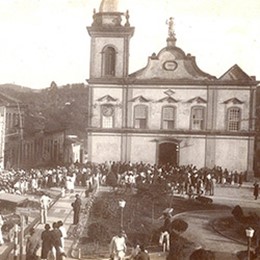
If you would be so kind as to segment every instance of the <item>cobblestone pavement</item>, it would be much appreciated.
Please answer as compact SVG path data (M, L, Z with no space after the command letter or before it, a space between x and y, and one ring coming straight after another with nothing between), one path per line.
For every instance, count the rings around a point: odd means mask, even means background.
M198 247L202 247L216 252L217 260L228 260L237 259L235 255L237 251L246 250L246 245L241 244L223 236L215 231L210 225L210 222L215 218L227 216L231 215L231 209L238 204L245 210L253 210L260 213L260 208L259 201L253 198L253 183L246 183L240 189L236 186L217 186L215 190L215 194L212 198L214 203L230 206L230 210L220 211L204 211L188 212L180 214L174 217L181 217L189 223L189 228L182 235L191 241L195 242ZM77 188L74 194L67 194L64 198L60 198L48 212L48 223L52 224L55 221L62 220L66 229L71 231L73 228L73 216L71 206L72 201L74 201L76 193L83 195L84 189ZM68 256L70 255L71 249L76 239L72 236L65 240L65 248ZM166 255L161 252L151 254L151 260L155 260L166 259ZM4 245L0 247L0 260L7 259L2 257L4 252L7 248L8 245ZM39 238L39 235L43 229L43 225L38 223L37 222L36 229ZM108 191L108 187L101 187L99 192ZM67 257L68 260L75 259ZM13 259L12 255L9 259Z

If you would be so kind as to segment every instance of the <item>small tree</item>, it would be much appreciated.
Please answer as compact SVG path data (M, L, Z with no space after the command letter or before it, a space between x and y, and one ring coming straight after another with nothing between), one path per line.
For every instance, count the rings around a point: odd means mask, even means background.
M152 223L154 223L155 215L155 205L156 203L160 203L164 200L167 200L167 197L168 195L166 191L165 185L160 183L154 183L152 184L142 184L137 187L138 189L138 196L142 197L143 198L147 198L151 201L152 207L151 211L152 211L151 215L152 221Z

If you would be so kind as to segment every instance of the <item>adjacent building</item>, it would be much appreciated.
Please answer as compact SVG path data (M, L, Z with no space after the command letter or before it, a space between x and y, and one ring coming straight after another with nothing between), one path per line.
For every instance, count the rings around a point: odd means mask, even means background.
M248 75L236 64L218 78L202 71L196 63L195 57L185 53L181 48L177 47L173 21L169 19L168 25L169 29L166 45L160 50L149 57L147 66L129 75L129 58L130 40L134 33L134 28L130 24L128 10L125 14L118 10L117 1L103 0L100 5L99 12L94 11L92 25L87 28L91 41L90 57L89 96L88 104L89 108L88 135L88 159L93 162L116 161L146 162L157 164L172 163L178 165L194 164L198 167L211 167L218 165L230 170L245 171L253 175L254 167L255 125L256 89L258 82L255 78Z

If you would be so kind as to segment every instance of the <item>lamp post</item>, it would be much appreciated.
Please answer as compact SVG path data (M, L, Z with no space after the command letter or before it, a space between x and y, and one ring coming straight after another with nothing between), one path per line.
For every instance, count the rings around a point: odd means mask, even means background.
M246 235L248 239L248 248L247 252L248 258L246 259L250 260L250 254L251 240L254 234L254 229L250 227L249 226L246 230Z
M120 201L119 199L119 206L121 209L121 227L123 230L123 212L126 202L127 201L125 201L121 199Z

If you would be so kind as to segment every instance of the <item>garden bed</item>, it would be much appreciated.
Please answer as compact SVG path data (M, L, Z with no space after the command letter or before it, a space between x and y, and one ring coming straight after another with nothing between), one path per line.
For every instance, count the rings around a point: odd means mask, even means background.
M157 252L162 250L158 245L158 242L160 233L159 229L163 224L163 220L161 219L162 213L166 208L173 208L174 210L173 214L176 214L187 211L200 210L207 210L226 209L228 207L214 204L203 204L193 199L189 199L178 197L163 196L154 198L140 194L128 194L117 192L107 192L96 198L90 213L87 226L82 233L80 240L79 246L81 250L82 258L93 259L98 259L103 257L109 257L109 244L113 236L116 235L120 228L121 224L121 214L123 213L123 227L127 235L127 242L129 250L135 242L143 243L149 250L149 252ZM122 199L126 201L126 205L123 211L119 206L119 200ZM184 247L186 251L190 252L189 248ZM182 241L182 243L187 245L187 241ZM192 245L187 246L192 248Z

